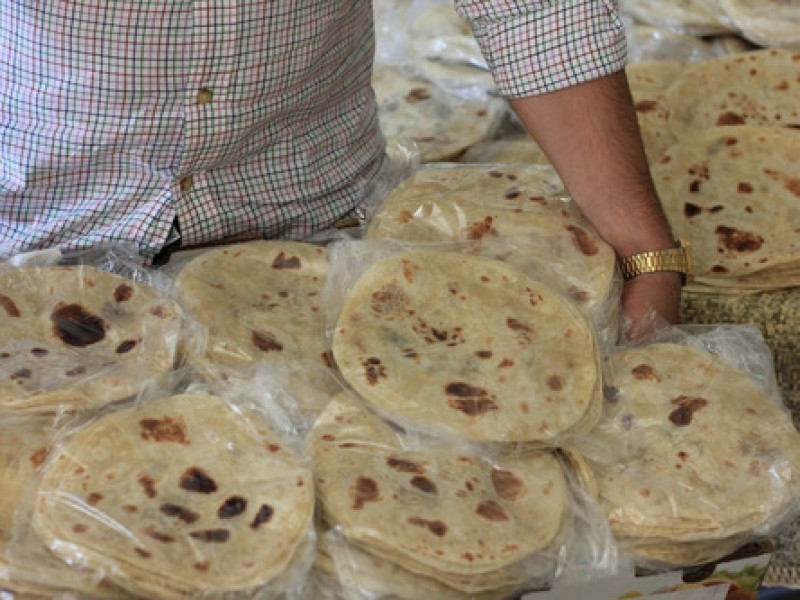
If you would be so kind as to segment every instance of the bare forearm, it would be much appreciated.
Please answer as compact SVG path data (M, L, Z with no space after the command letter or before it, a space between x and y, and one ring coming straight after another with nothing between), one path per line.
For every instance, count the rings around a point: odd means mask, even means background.
M672 234L655 192L649 172L624 71L613 75L551 93L511 101L512 106L558 170L569 192L598 231L615 249L621 257L643 251L667 248L673 244Z

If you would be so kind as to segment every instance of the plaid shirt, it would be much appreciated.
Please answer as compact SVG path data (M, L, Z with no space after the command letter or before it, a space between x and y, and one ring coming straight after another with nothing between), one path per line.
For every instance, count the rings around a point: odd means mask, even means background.
M244 233L299 238L329 226L363 201L383 159L383 139L378 129L375 100L369 85L374 43L371 0L130 0L126 2L34 0L0 0L0 257L46 247L78 248L116 241L137 243L146 256L161 250L177 215L184 245L200 244ZM617 71L623 67L624 35L612 0L456 0L457 8L474 23L475 32L503 94L519 96L549 91Z

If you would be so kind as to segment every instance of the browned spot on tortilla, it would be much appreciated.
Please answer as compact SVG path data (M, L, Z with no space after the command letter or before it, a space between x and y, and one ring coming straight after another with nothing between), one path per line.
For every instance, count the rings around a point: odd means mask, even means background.
M741 231L735 228L720 225L715 230L719 240L723 247L730 251L741 252L754 252L758 250L763 246L764 240L760 235L744 231Z
M391 457L386 458L386 464L391 468L397 470L398 472L411 473L424 473L424 465L406 459L402 459Z
M116 354L121 354L126 353L133 349L136 345L138 341L132 340L127 340L120 343L115 350Z
M447 528L446 524L439 520L432 521L417 517L408 517L408 522L413 525L425 527L433 534L439 537L443 537L447 532Z
M95 492L88 494L87 501L87 503L93 506L95 506L101 501L103 497L102 494Z
M121 283L114 291L113 296L115 301L119 303L128 301L133 295L133 288L129 285L125 283Z
M159 318L165 318L169 316L169 312L165 306L161 305L157 305L148 310L151 314Z
M354 500L352 508L355 510L361 510L366 502L377 502L380 498L380 491L377 482L370 478L361 476L357 478L355 485L352 489Z
M582 303L586 302L591 299L591 294L587 291L581 289L575 286L570 286L567 291L570 298L575 302Z
M380 379L387 379L386 368L381 363L380 359L375 357L371 357L361 362L365 372L365 378L370 385L377 385Z
M151 552L143 548L139 547L135 547L134 550L137 554L143 558L149 558L153 555L152 554Z
M373 313L377 315L391 320L397 316L404 314L408 303L408 299L401 289L395 284L388 284L372 294L370 307Z
M272 333L266 332L252 331L251 341L254 346L263 352L267 353L274 352L279 352L283 350L284 346L276 338Z
M687 218L691 218L701 213L703 208L693 203L687 202L684 205L684 213Z
M165 503L160 506L159 510L164 514L168 516L177 518L187 523L193 523L199 519L199 514L196 513L187 508L171 503Z
M139 484L141 485L145 493L148 498L155 498L157 494L155 487L155 480L147 475L141 475L138 479Z
M272 266L273 269L299 269L302 265L300 258L296 256L287 256L284 252L280 252L273 261Z
M774 90L779 91L784 91L788 90L790 86L788 82L784 80L783 80L777 84L773 87Z
M222 519L233 518L245 512L247 505L247 500L240 496L236 495L228 498L224 502L218 509L217 513L219 518Z
M197 570L201 572L206 572L208 571L210 567L210 563L207 561L203 561L205 562L200 562L194 563L193 567Z
M646 498L650 496L651 495L651 491L647 488L643 488L638 491L641 496Z
M754 190L753 186L751 184L744 182L739 182L738 186L737 187L737 191L740 193L746 193L748 194L753 192Z
M690 397L682 395L671 400L671 404L676 405L676 408L669 414L669 420L675 425L681 427L688 426L691 422L695 413L708 405L708 400L701 397Z
M259 509L250 526L253 529L257 529L261 525L270 521L274 513L274 509L269 505L263 504Z
M217 491L217 483L204 471L197 467L191 467L182 474L179 485L183 489L194 492L209 494Z
M790 191L794 195L800 198L800 178L794 178L787 181L785 185L785 188Z
M549 388L555 391L563 390L564 384L564 379L560 376L555 374L548 377L546 382Z
M597 244L595 242L584 229L575 225L569 225L565 227L573 235L573 241L577 248L586 256L595 256L599 251Z
M74 368L66 371L65 370L65 375L69 377L74 377L80 375L85 374L87 371L86 367L82 366L78 366Z
M72 530L76 533L83 533L87 531L89 527L84 524L76 524L72 526Z
M492 500L484 501L479 504L476 510L477 514L486 519L492 521L505 521L509 520L509 517L500 505Z
M513 501L518 500L525 496L527 492L524 482L510 471L501 469L494 468L491 473L491 480L494 488L498 495L505 500Z
M700 191L701 181L699 180L694 180L690 183L689 187L689 191L692 193L696 193Z
M212 529L196 531L189 533L190 537L206 542L219 543L227 542L230 537L230 531L222 528L215 528L217 529Z
M32 374L31 369L27 368L20 368L11 375L11 379L27 379L31 378Z
M620 392L619 388L613 386L605 385L603 387L603 392L604 400L610 404L618 404L620 396Z
M487 359L492 357L492 352L488 350L480 350L475 352L476 356L483 359Z
M437 494L437 487L431 480L423 476L419 475L412 478L410 482L412 486L426 493Z
M512 317L507 317L506 322L508 328L514 331L519 331L530 332L531 328L520 321Z
M85 347L101 341L105 337L106 327L104 322L99 316L95 315L79 304L68 304L61 302L56 305L50 317L54 326L53 332L63 343L75 347Z
M733 125L741 125L746 123L745 119L740 115L731 111L727 111L720 114L716 121L716 126Z
M47 457L49 453L49 449L44 447L36 450L29 455L29 460L34 469L38 469L43 464Z
M22 316L18 308L11 298L3 294L0 294L0 306L4 309L8 316L16 318Z
M416 103L428 100L432 97L429 90L425 88L414 88L405 96L405 100L409 103Z
M32 348L30 352L31 352L31 354L38 358L41 357L45 356L48 354L48 350L47 350L43 348Z
M684 451L680 451L676 454L680 460L685 462L689 457L688 453Z
M501 178L503 177L503 173L499 171L495 170L489 171L489 175L494 178Z
M409 222L413 219L413 213L408 210L402 210L395 219L395 221L401 224L405 224Z
M487 216L481 221L477 221L473 223L468 227L463 230L464 238L470 240L479 240L489 235L496 235L496 231L492 228L493 219L491 216Z
M147 418L140 420L140 434L141 438L148 441L161 442L172 442L187 445L190 443L187 437L187 427L183 417L178 416L174 417L166 416L161 419Z
M726 273L730 270L728 268L722 265L715 265L711 268L711 272L716 273Z
M651 112L657 109L658 103L652 100L642 100L635 103L634 106L636 111L644 113Z
M145 530L145 533L154 539L160 542L165 543L171 543L175 541L174 537L170 535L156 530L152 527Z
M652 381L660 382L661 378L656 374L652 366L645 364L641 364L634 367L631 371L632 375L636 380L645 381L645 380Z
M460 411L469 416L480 416L490 411L498 409L494 396L490 395L487 391L481 388L475 387L463 382L451 382L445 386L445 391L448 395L456 397L448 399L448 405L452 408Z
M138 512L138 506L128 504L121 507L127 512L132 514Z
M497 368L506 368L513 367L515 364L514 360L510 358L506 357L501 360L501 361L497 366Z

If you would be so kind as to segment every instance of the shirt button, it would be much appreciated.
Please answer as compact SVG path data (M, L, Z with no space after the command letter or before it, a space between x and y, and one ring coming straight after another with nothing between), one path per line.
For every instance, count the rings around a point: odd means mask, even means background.
M193 180L192 176L187 176L179 180L179 187L182 192L188 192L192 189L193 185Z
M202 105L207 104L211 102L213 98L213 91L209 88L203 87L198 90L196 99L198 104Z

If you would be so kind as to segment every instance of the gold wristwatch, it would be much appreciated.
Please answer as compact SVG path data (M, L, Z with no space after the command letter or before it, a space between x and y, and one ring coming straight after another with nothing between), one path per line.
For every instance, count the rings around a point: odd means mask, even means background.
M642 274L666 271L673 271L681 274L683 286L692 280L692 270L691 249L689 244L679 239L675 248L662 250L642 252L619 260L619 264L623 277L626 281Z

